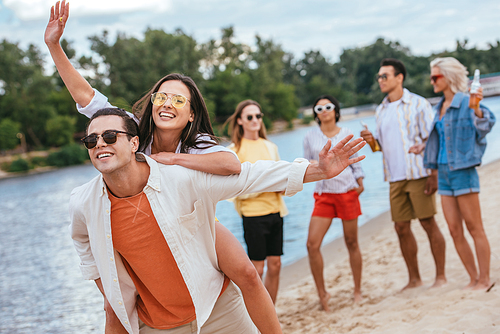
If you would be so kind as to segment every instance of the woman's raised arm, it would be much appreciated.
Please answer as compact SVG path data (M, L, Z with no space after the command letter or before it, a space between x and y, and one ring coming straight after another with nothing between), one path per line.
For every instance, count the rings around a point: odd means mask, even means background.
M80 74L72 65L60 44L60 39L64 31L65 26L69 16L69 3L67 3L63 0L62 3L58 2L51 9L49 21L45 31L44 40L49 49L51 56L62 79L74 100L76 102L82 106L87 106L91 101L94 95L93 87Z

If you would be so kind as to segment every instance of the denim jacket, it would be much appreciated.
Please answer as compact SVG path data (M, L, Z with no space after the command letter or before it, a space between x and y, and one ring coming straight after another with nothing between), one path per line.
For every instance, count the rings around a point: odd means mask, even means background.
M446 147L448 163L450 170L458 170L480 165L486 146L486 134L490 132L495 122L495 117L487 107L480 105L483 114L483 118L478 118L475 114L473 110L469 108L469 96L461 92L457 92L454 97L450 106L443 117L446 140ZM439 120L440 112L444 98L434 107L435 113L432 129L427 142L424 154L424 166L427 168L438 169L437 161L439 149L439 139L435 123Z

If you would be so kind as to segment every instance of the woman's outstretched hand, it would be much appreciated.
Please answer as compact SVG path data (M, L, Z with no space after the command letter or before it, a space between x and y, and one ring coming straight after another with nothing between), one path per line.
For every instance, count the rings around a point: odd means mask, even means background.
M51 7L50 16L48 24L46 28L45 33L44 40L47 45L55 44L59 44L60 39L64 31L65 25L69 17L69 3L63 0L62 3L58 1L55 5Z
M331 147L331 142L329 139L319 154L319 159L318 163L310 164L304 177L304 183L313 182L324 179L328 179L336 176L351 164L358 162L364 159L364 155L356 157L352 156L359 151L366 143L362 138L353 139L352 141L353 135L348 135L332 148Z

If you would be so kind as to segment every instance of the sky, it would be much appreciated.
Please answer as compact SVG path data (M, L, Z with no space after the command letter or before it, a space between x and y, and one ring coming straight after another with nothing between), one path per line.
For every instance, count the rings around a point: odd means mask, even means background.
M264 39L271 39L286 51L294 54L296 58L302 58L303 54L311 50L319 51L332 62L336 62L344 49L370 45L379 37L398 42L409 48L413 55L429 55L435 52L455 49L456 41L468 39L469 45L484 49L500 40L500 0L455 0L451 1L427 0L412 1L400 0L355 0L347 1L325 0L123 0L70 0L70 17L63 37L72 42L78 56L90 54L90 44L87 37L101 34L105 28L110 34L110 41L114 41L117 31L140 39L148 27L172 32L179 28L196 39L198 43L220 38L222 27L235 26L235 41L254 46L256 33ZM19 44L24 49L31 43L36 45L48 56L48 51L43 42L44 30L48 20L50 8L56 2L48 0L0 0L0 39Z

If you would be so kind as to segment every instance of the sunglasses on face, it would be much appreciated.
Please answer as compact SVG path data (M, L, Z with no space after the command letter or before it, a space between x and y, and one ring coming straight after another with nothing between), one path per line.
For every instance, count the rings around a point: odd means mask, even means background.
M430 78L431 82L435 82L434 83L440 78L445 76L441 74L440 74L436 75L431 75Z
M316 114L320 114L326 111L327 112L329 112L335 110L335 105L332 103L327 103L329 104L321 105L316 105L314 108L314 112L315 110Z
M123 131L113 130L105 130L101 135L91 134L81 139L81 140L87 149L91 149L95 147L96 147L99 137L99 136L103 139L106 144L112 144L116 143L117 139L117 135L120 133L125 134L132 136L134 135L132 135L127 132Z
M252 115L248 115L247 118L248 121L252 121L253 117L255 116L258 120L262 118L263 117L263 113L259 113L261 114Z
M174 108L181 108L185 106L188 100L190 102L186 97L180 94L170 94L170 96L166 93L160 92L156 92L151 95L151 101L153 105L158 106L162 106L167 102L169 98L171 99L171 103Z
M387 81L388 78L387 74L384 74L380 75L376 75L376 81L382 80L383 81Z

